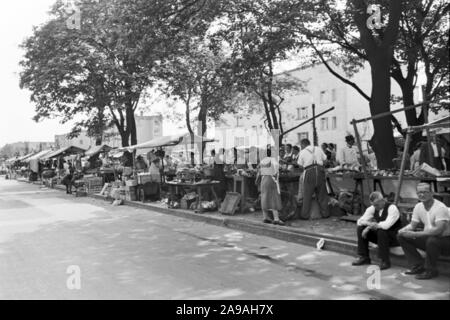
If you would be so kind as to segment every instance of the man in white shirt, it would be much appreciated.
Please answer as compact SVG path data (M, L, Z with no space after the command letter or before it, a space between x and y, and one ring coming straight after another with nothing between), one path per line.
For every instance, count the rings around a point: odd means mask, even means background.
M356 146L355 145L355 138L351 135L349 135L345 138L347 146L343 148L342 149L339 154L339 158L338 161L341 166L345 168L352 168L356 166L360 165L358 157L358 150Z
M305 170L300 178L299 187L298 202L302 202L301 219L309 219L312 202L314 193L316 194L316 198L319 204L321 214L324 218L329 217L328 202L328 197L326 185L325 169L324 169L323 165L326 159L326 156L320 147L311 146L309 139L305 139L300 142L302 149L298 157L298 165Z
M380 266L381 270L389 269L391 265L390 260L390 247L398 245L397 238L397 232L401 227L400 214L398 209L395 205L388 203L381 193L376 191L372 193L369 197L371 205L365 212L363 216L357 221L358 252L359 258L351 264L357 266L371 263L369 252L369 241L378 245L378 254L381 261Z
M434 278L438 276L437 261L441 254L450 255L450 213L445 204L433 198L431 185L427 183L419 183L417 187L417 194L420 202L414 207L411 223L399 231L398 235L398 239L412 268L404 273L410 275L416 275L416 279L422 280ZM420 249L426 252L425 264L417 249ZM424 224L424 231L418 229L419 223Z

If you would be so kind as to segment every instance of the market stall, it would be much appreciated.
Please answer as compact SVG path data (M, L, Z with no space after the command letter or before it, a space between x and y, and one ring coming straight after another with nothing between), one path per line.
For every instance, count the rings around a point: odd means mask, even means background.
M418 169L411 171L406 170L406 163L408 151L410 147L412 135L416 132L426 130L429 140L434 132L443 128L448 129L450 126L450 119L445 120L447 121L427 124L421 126L409 127L407 130L407 136L405 144L405 149L398 178L397 190L394 203L397 205L400 204L402 187L404 183L409 177L414 176L417 180L431 182L434 187L434 193L436 197L440 197L446 205L450 205L450 193L448 190L450 182L450 171L439 170L430 166L426 163L423 163Z
M76 155L83 155L86 150L75 146L68 146L55 151L49 153L40 159L45 162L50 163L44 171L42 175L45 182L51 187L56 184L60 184L63 176L67 173L65 173L63 165L65 161L64 158Z
M51 149L47 149L49 150L44 150L32 156L25 160L25 163L27 163L30 171L29 181L37 181L38 179L41 175L43 170L43 166L41 162L42 159L44 158L54 150Z
M85 159L89 166L83 169L87 174L94 175L98 177L102 178L102 183L108 183L112 182L116 180L118 175L113 165L109 159L109 154L114 148L111 147L105 144L97 146L94 146L85 152Z
M137 193L139 201L144 201L149 197L156 192L159 193L162 187L167 185L169 188L169 192L174 192L174 188L169 187L166 180L172 180L171 186L179 181L175 179L176 173L172 170L165 170L164 165L164 152L162 152L163 148L183 145L186 149L190 146L194 144L213 142L213 139L205 139L205 138L187 133L174 135L159 137L144 143L132 146L120 148L116 151L121 152L129 152L133 153L133 173L131 180L136 182L128 182L127 188L130 193ZM152 159L148 159L151 162L159 158L161 166L159 169L159 176L155 166L150 166L150 167L148 172L138 172L136 164L136 155L139 150L150 150L152 149L158 149L158 151L151 155ZM169 173L171 177L167 179L166 174ZM170 197L175 198L174 193ZM187 168L187 170L194 169L192 168ZM159 184L159 188L155 187Z

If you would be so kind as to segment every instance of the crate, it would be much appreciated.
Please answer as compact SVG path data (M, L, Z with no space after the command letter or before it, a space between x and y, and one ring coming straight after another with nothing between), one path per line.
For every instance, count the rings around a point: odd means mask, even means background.
M126 191L125 196L125 200L130 201L137 201L137 196L136 191Z
M133 187L127 186L125 188L125 192L126 200L129 201L137 201L137 187L131 186Z
M138 184L142 185L148 182L151 182L152 180L152 176L149 174L144 174L142 175L138 175Z
M227 195L220 208L219 211L222 215L233 215L235 214L237 210L242 197L240 193L231 192L227 192Z

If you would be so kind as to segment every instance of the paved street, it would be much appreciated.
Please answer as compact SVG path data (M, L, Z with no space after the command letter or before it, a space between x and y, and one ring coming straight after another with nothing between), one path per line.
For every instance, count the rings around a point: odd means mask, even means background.
M450 279L445 277L423 282L401 274L405 270L397 268L382 272L381 290L369 290L367 284L368 274L365 267L350 267L351 257L331 252L321 252L312 248L165 215L146 210L127 207L113 207L106 202L85 198L77 199L67 196L63 192L45 189L35 185L0 179L0 299L450 299ZM81 290L69 290L67 285L69 266L79 266L81 273Z

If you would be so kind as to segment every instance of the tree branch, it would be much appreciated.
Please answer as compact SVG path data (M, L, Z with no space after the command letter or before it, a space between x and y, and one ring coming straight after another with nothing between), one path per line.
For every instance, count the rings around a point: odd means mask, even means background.
M332 74L343 82L352 87L359 93L368 101L372 100L371 99L367 94L365 94L363 90L353 82L347 79L340 75L334 70L331 67L328 63L324 58L322 54L316 47L310 39L310 41L311 45L319 57L322 62L326 67Z

